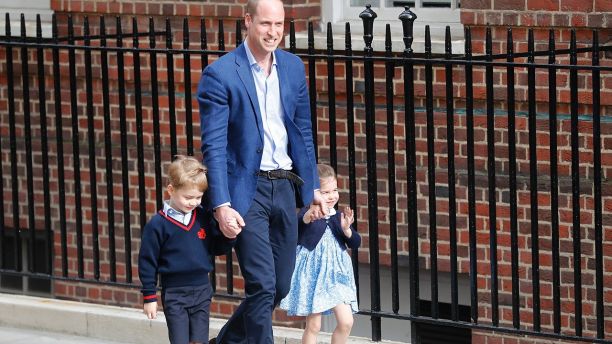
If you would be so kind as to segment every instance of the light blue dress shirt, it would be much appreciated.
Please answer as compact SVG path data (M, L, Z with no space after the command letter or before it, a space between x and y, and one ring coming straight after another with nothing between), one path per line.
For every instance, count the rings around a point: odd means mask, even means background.
M264 145L260 170L272 170L279 169L292 170L292 161L288 154L288 137L284 122L284 112L281 101L279 80L277 70L276 57L274 53L272 55L272 63L270 75L266 75L266 71L258 65L245 40L244 43L252 74L254 79L263 126L264 132Z
M163 202L163 211L166 215L167 216L183 224L183 225L187 225L190 223L191 217L193 212L188 213L186 214L171 207L168 200L167 200Z

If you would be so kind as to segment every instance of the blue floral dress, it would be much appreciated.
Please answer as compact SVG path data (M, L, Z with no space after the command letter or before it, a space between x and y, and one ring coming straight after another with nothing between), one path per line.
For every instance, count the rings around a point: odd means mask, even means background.
M289 316L305 316L316 313L331 314L334 307L341 303L350 304L353 313L358 312L356 289L351 258L347 251L343 249L335 238L328 224L323 236L312 252L298 244L296 251L296 263L291 282L290 293L280 302L280 308L286 310Z

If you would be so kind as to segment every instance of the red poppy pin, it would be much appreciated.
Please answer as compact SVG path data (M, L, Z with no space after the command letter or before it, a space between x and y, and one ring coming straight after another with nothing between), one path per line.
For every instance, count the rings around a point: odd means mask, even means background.
M199 239L203 239L202 240L206 238L206 232L204 228L200 228L200 229L197 233Z

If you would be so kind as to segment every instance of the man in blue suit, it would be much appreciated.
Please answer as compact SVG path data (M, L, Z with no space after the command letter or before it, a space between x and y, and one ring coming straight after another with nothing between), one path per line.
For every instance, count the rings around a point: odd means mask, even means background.
M212 209L224 235L229 238L237 237L235 249L245 282L245 299L225 325L216 339L217 343L231 343L273 344L272 315L274 308L288 292L295 261L295 252L297 241L297 224L296 207L310 204L318 218L324 216L327 210L322 208L310 118L309 100L303 63L298 57L277 48L283 38L284 18L283 2L279 0L248 0L245 21L247 36L244 43L206 68L198 85L198 99L200 106L202 153L208 170L209 186L205 200Z

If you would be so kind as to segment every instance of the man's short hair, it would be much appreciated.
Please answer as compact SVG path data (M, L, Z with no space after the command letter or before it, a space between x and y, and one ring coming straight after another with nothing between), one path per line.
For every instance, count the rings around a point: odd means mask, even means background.
M246 13L250 14L252 18L255 14L257 9L258 3L259 5L260 0L248 0L247 2L246 9ZM283 2L282 0L278 0L282 3Z

